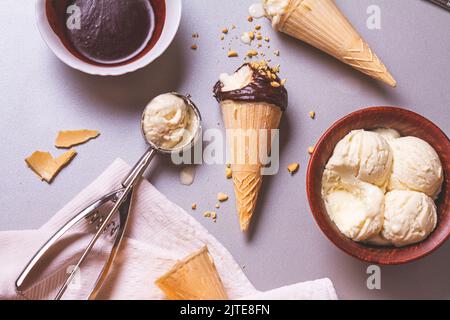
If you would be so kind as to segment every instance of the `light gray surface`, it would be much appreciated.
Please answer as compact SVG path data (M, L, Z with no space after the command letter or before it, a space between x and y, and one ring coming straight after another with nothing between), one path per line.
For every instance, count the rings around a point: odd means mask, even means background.
M263 34L271 35L271 50L280 49L281 55L282 75L288 79L290 105L282 124L281 172L265 180L252 232L248 235L240 234L233 199L222 205L216 225L201 216L201 211L214 208L216 192L233 193L230 181L225 181L223 166L199 166L194 186L186 187L179 184L177 168L160 159L155 162L147 177L160 191L189 212L191 203L197 201L199 208L193 215L229 249L256 287L263 290L302 281L325 277L331 277L340 298L450 298L450 241L426 259L408 265L382 268L382 291L369 291L366 287L366 264L351 258L334 247L321 233L311 216L305 193L305 174L308 158L306 150L335 120L363 106L380 105L400 105L418 112L433 121L449 135L450 129L450 66L449 62L450 40L446 31L450 29L450 13L420 0L337 0L339 5L391 70L400 85L394 90L379 84L294 39L275 34L264 20L258 21L263 27ZM206 128L223 128L219 109L210 91L220 72L234 70L242 60L227 58L221 47L229 42L219 40L221 29L234 23L239 27L232 34L250 30L247 20L247 6L253 1L185 0L182 23L175 41L162 57L147 68L129 75L115 78L103 78L85 75L70 69L57 60L42 41L35 25L33 1L1 0L0 5L0 94L2 139L0 169L2 180L0 230L37 228L96 177L118 156L133 164L144 150L138 124L141 111L148 101L157 94L172 90L191 93L202 112ZM79 155L56 179L52 185L40 182L22 160L36 149L48 150L56 154L53 143L57 130L87 128L100 130L103 135L97 140L77 148ZM382 30L366 29L366 8L373 4L381 6ZM291 178L285 169L287 164L296 161L301 163L300 173ZM246 48L234 40L233 48L245 53ZM317 111L317 121L310 120L307 113L311 110ZM190 35L198 31L200 38L194 41ZM195 52L189 49L196 42L200 48Z

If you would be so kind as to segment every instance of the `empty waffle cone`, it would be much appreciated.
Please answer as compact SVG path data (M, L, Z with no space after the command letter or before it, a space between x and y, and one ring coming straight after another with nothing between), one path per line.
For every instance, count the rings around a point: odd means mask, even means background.
M217 271L213 260L207 248L203 247L201 250L191 255L179 262L169 271L154 283L165 293L168 300L227 300L228 298L219 275Z
M262 154L268 154L271 149L271 138L270 129L278 129L282 114L281 109L274 105L266 103L255 103L226 100L221 103L223 116L227 132L227 137L231 153L231 166L233 174L233 181L236 198L236 204L239 217L240 225L242 231L248 230L250 222L255 210L262 181L261 169L263 165L260 158L260 149ZM265 146L261 144L265 142Z
M396 82L385 66L371 49L336 5L333 0L290 0L289 6L277 25L275 26L278 30L303 41L331 55L359 71L385 83L393 87L396 87Z

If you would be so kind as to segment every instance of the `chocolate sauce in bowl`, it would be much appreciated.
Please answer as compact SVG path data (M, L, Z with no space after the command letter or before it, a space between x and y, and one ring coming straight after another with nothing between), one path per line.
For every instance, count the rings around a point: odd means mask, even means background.
M140 58L152 49L161 36L165 20L165 0L46 0L46 11L49 22L52 28L67 49L81 60L95 65L116 66L130 63Z

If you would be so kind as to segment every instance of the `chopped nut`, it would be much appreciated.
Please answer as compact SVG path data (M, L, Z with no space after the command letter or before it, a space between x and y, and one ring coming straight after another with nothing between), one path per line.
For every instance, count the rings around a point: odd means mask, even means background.
M280 56L280 52L281 51L277 50L275 51L274 52L275 57L276 56Z
M223 28L222 31L223 34L228 34L228 30L229 32L228 28Z
M258 55L258 52L255 50L251 50L249 51L248 51L246 55L248 56L246 57L253 57Z
M284 86L286 84L287 80L288 79L282 79L280 82L281 86Z
M191 46L192 51L193 50L197 50L198 48L198 46L194 44L194 45Z
M222 34L220 38L222 40L226 39L224 38L226 37Z
M215 208L219 209L220 208L220 204L218 202L215 206Z
M211 213L211 218L214 220L218 219L217 218L217 213L213 211L209 213Z
M313 154L315 148L312 146L311 145L308 149L308 152L310 155Z
M270 42L270 38L269 37L265 37L264 39L266 42Z
M210 218L211 217L211 213L213 213L209 211L205 211L203 214L204 217L206 218Z
M249 21L247 22L253 22L253 17L251 16L249 16L247 20Z
M236 25L233 24L232 27L232 29L236 29Z
M197 204L195 203L193 203L191 207L193 209L191 210L196 210L197 208Z
M232 177L232 172L231 168L228 168L227 166L226 171L226 177L227 179L231 179Z
M271 81L271 86L274 87L280 87L280 83L279 83L275 81L273 81L272 83Z
M294 174L298 171L300 165L297 163L293 163L289 165L288 168L289 173Z
M258 40L262 40L263 38L261 34L259 32L256 36L257 41Z
M256 39L255 38L254 32L250 31L249 33L248 31L249 38L252 40Z
M311 119L315 119L316 115L317 114L313 111L311 111L310 110L309 115Z
M261 29L261 25L256 25L255 28L256 30L260 30Z
M222 193L218 193L217 198L220 202L223 202L228 200L229 198L227 194Z
M238 53L235 51L229 50L227 56L230 57L238 57Z

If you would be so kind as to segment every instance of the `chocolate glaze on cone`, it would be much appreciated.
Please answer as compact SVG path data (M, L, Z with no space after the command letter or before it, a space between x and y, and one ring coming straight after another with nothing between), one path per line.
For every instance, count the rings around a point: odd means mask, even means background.
M166 294L167 299L172 300L227 300L228 298L219 275L217 271L213 260L209 253L207 247L203 247L201 250L191 255L179 262L169 271L155 282L158 287Z
M385 66L336 5L333 0L291 0L285 14L281 18L279 23L275 26L278 30L305 42L331 55L359 71L385 83L393 87L396 87L396 82Z
M266 133L263 137L267 137L266 143L267 145L266 150L270 153L271 145L271 140L270 129L277 129L281 120L282 112L279 107L271 104L258 102L253 103L227 100L221 102L223 116L226 127L231 136L237 132L245 135L248 129L256 129L255 131L257 144L246 141L244 146L238 144L239 134L236 134L237 139L230 139L229 143L232 157L236 163L232 163L233 181L236 199L236 203L241 229L243 231L247 231L252 217L256 207L258 196L262 182L262 176L261 172L262 164L259 155L261 134Z

